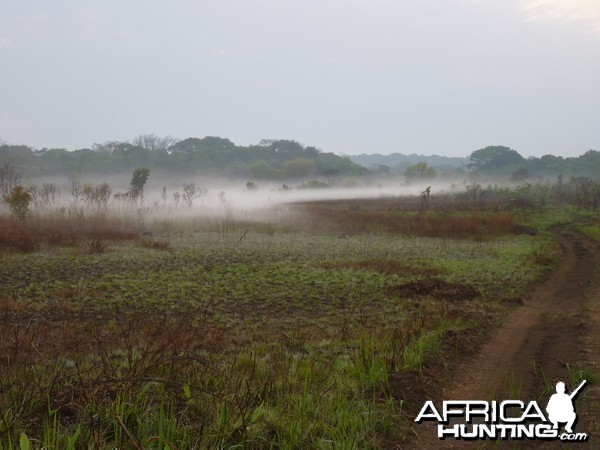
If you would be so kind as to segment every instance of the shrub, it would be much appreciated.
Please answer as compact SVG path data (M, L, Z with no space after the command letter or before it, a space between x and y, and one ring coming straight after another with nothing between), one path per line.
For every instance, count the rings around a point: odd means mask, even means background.
M32 201L32 193L21 185L17 185L13 187L8 195L4 197L5 202L8 203L12 214L18 218L23 219L29 214L30 210L30 205Z

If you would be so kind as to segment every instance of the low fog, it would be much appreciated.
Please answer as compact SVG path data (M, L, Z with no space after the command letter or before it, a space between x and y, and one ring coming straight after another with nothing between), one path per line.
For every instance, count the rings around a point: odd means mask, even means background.
M309 183L322 182L317 180L288 182L249 182L245 180L207 179L175 179L152 174L145 187L143 197L134 202L127 198L130 178L124 175L82 177L79 181L81 186L95 187L106 182L110 188L110 197L105 208L112 213L129 215L133 214L150 219L217 218L227 217L251 221L272 220L286 211L286 205L301 202L325 200L377 198L408 196L420 196L426 188L431 187L431 195L464 191L473 181L462 178L427 180L408 182L402 177L366 178L338 180L331 182L330 187L311 188ZM25 184L35 192L32 208L34 212L46 212L74 207L94 210L94 205L82 196L76 201L71 192L72 188L65 177L28 178ZM516 186L508 181L491 180L477 180L482 185ZM185 197L184 184L193 184L196 189L191 199ZM54 185L56 190L51 196L44 192L44 187Z

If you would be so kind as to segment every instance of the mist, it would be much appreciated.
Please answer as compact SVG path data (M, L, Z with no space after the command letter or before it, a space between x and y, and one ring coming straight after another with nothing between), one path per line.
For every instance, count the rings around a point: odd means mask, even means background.
M474 184L513 188L520 184L494 177L472 179L456 177L408 182L404 177L379 177L338 179L327 187L315 188L305 187L311 180L301 180L285 183L269 181L253 183L241 179L235 180L222 178L188 177L177 178L164 174L152 174L144 189L143 197L134 203L126 197L129 187L129 177L125 175L92 175L80 178L81 186L94 187L106 182L110 188L110 198L102 209L111 213L137 217L143 220L212 219L228 219L258 222L270 222L289 218L290 208L299 203L332 200L340 200L415 197L420 197L426 188L430 188L431 196L464 192L467 186ZM63 177L31 177L26 180L27 186L37 192L34 198L34 211L51 211L74 206L91 210L99 208L81 198L75 203L67 178ZM55 198L51 201L44 200L40 194L44 185L56 186ZM188 202L184 196L184 184L194 184L199 194Z

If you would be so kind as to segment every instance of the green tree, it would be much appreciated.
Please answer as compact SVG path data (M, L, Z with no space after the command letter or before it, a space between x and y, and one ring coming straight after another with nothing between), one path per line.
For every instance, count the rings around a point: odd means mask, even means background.
M523 182L530 178L530 174L527 168L519 168L511 174L510 179L510 181L517 182Z
M410 181L417 179L429 179L433 178L437 175L436 170L425 162L419 162L415 164L408 167L404 173L406 179Z
M276 169L264 160L260 160L253 163L250 167L250 173L253 178L258 179L275 179L282 178L284 174L282 170Z
M9 205L11 212L15 216L20 219L24 219L28 214L30 210L30 205L33 199L33 197L30 191L22 186L23 185L18 184L13 187L8 195L4 196L4 201Z
M287 176L294 178L301 178L306 177L314 173L315 169L315 162L311 160L304 158L298 158L291 160L287 161L281 166Z
M138 197L143 200L144 187L150 175L150 169L145 167L141 167L134 170L130 184L130 188L129 192L132 200L137 201Z
M501 167L517 165L525 162L525 159L516 151L504 146L490 146L474 151L470 156L470 162L467 167L476 171L485 171L490 172Z

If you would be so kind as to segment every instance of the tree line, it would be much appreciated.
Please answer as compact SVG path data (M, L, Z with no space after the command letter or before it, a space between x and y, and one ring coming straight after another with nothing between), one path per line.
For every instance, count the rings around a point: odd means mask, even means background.
M137 167L146 167L153 171L168 174L215 175L225 177L261 180L284 180L326 177L368 175L379 176L404 175L407 180L434 178L438 176L456 178L470 174L506 178L516 182L547 178L581 176L596 179L600 177L600 152L591 149L579 157L565 157L550 155L526 158L513 149L503 146L489 146L472 152L468 159L395 154L389 155L362 155L347 157L323 152L312 146L305 146L293 140L262 140L257 145L240 146L227 139L218 137L188 138L183 140L146 134L138 136L130 141L109 141L86 148L70 151L62 148L36 149L23 145L0 145L0 167L12 166L29 177L58 175L113 174L129 173ZM399 164L394 167L383 164L388 160Z
M111 174L129 172L140 166L165 173L212 175L236 178L281 180L319 176L352 176L367 173L366 169L346 158L289 140L264 140L255 145L240 146L227 139L218 137L188 138L180 141L169 137L164 138L151 135L141 135L130 141L109 141L86 148L70 151L62 148L34 149L24 145L0 145L0 166L14 166L28 176L53 175Z
M509 177L514 181L525 181L536 177L577 176L585 176L595 178L600 178L600 151L590 150L577 157L565 157L550 155L545 155L541 157L535 157L525 158L515 150L502 146L489 146L475 151L470 155L468 169L477 173Z
M383 175L404 175L407 179L420 178L425 179L439 177L456 178L470 174L500 178L509 178L517 182L546 178L556 178L559 174L564 177L581 176L596 178L600 177L600 151L590 150L577 157L565 157L550 155L526 158L513 149L503 146L489 146L478 150L473 151L469 157L461 158L440 157L436 155L428 156L412 154L408 155L396 154L386 155L359 155L350 157L353 161L368 167L372 173Z

